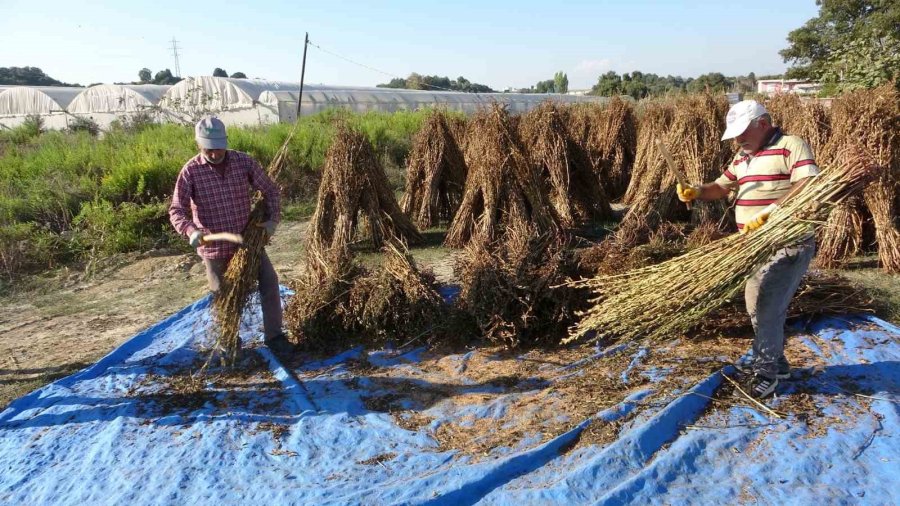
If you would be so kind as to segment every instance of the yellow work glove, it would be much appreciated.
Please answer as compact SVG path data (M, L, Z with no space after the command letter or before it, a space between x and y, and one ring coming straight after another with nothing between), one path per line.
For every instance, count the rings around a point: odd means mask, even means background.
M772 213L773 213L780 207L776 204L771 204L753 216L744 226L740 232L745 234L752 232L760 228L767 223Z
M676 186L676 191L678 198L681 202L688 203L696 199L700 196L702 190L700 186L692 185L685 187L684 188L679 182Z

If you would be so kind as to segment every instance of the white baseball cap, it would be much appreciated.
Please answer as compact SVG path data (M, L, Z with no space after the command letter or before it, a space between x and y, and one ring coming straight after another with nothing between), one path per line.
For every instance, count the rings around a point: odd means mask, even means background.
M763 115L768 113L767 109L761 104L754 100L744 100L733 105L729 110L726 117L726 129L721 139L725 140L734 138L742 134L753 120Z
M207 117L202 119L196 124L195 131L195 137L198 144L205 149L227 149L227 142L226 129L224 123L216 117Z

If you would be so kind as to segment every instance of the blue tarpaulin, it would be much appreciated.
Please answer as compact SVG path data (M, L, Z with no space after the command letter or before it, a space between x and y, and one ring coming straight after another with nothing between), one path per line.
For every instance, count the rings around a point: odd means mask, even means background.
M735 397L717 395L730 368L718 369L686 385L677 385L663 403L652 393L673 382L669 368L645 366L648 348L618 344L565 363L536 364L534 371L552 371L554 376L486 382L464 380L466 369L479 350L443 356L427 372L423 364L425 348L373 351L353 349L330 358L293 365L283 364L264 347L253 347L239 375L190 375L203 365L209 315L206 298L139 334L90 367L13 401L0 415L0 504L699 504L722 503L771 504L900 504L900 361L900 329L875 318L823 319L798 338L811 358L770 404L779 418ZM614 355L625 367L612 379L630 388L582 420L561 415L553 406L555 382L581 374L592 363ZM480 454L455 448L439 436L449 427L489 427L501 432L515 429L516 412L547 421L546 427L564 427L549 435L523 433L508 445L487 445ZM243 333L248 343L259 324L258 307L246 319ZM610 437L587 440L587 432L598 426L617 427ZM467 402L440 395L452 386ZM384 378L404 379L389 385Z

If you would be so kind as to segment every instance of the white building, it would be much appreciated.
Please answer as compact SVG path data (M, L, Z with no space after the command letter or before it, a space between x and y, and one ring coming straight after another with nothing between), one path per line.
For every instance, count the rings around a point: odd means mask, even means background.
M804 95L817 94L822 88L821 84L810 80L794 79L767 79L763 80L757 80L757 92L767 94L788 93L792 93Z

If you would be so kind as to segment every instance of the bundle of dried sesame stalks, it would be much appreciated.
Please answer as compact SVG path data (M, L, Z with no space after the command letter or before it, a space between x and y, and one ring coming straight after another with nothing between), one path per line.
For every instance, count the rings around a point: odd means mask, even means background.
M746 235L732 235L665 262L616 275L600 275L591 279L572 282L575 286L588 288L592 293L591 308L580 315L581 319L563 343L575 341L586 337L628 340L662 338L687 332L700 322L708 314L725 303L740 290L747 279L779 249L801 241L810 235L814 226L821 225L835 205L860 191L877 170L858 147L841 151L833 166L825 170L784 203L763 228Z

